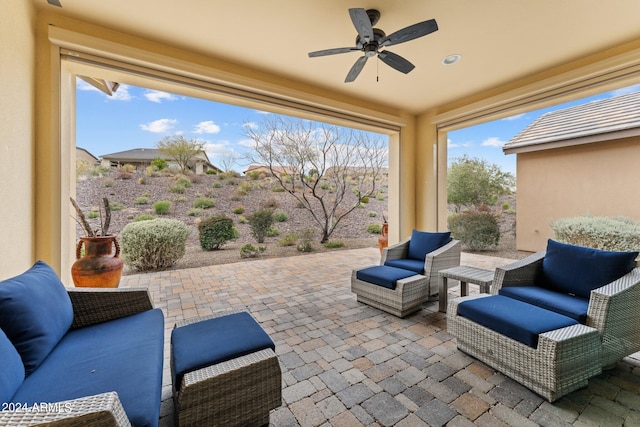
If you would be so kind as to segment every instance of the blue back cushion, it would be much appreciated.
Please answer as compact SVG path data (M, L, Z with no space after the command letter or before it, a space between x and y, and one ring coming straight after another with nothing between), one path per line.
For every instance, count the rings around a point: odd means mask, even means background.
M38 261L26 272L18 276L0 282L0 327L18 350L23 362L27 376L38 367L68 330L73 320L73 311L70 299L63 285L54 271L42 261Z
M508 287L503 287L499 290L499 294L520 300L572 318L585 325L588 311L589 300L584 298L567 294L536 286L510 286Z
M575 319L511 298L500 295L480 298L464 301L458 305L458 314L487 328L518 341L533 348L537 347L539 334L579 323Z
M607 251L562 243L549 239L545 256L542 263L542 271L536 279L536 284L540 286L586 298L590 298L590 291L605 285L621 277L631 271L635 266L635 260L638 256L638 252L619 252Z
M54 402L98 394L115 390L133 427L156 427L159 421L163 371L164 319L161 309L153 309L130 316L69 331L38 369L26 379L11 401L18 403L26 403L30 405L41 402Z
M175 387L179 388L184 374L209 366L269 348L275 351L275 345L269 336L253 318L247 312L240 312L198 322L174 329L171 338L175 378L173 379Z
M0 367L0 403L9 402L12 397L23 382L25 375L25 371L19 354L13 345L1 329L0 332L0 359L3 363Z
M391 289L395 289L398 280L404 279L416 275L415 271L385 265L381 266L375 266L362 269L356 272L356 278L362 281Z
M439 233L425 232L418 231L414 229L409 243L408 256L410 258L418 260L424 260L427 254L447 244L450 240L450 232L443 232Z

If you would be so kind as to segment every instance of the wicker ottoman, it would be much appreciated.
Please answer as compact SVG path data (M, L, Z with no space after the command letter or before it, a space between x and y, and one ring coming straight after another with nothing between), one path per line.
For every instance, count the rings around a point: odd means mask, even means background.
M248 312L237 312L229 314L191 320L177 324L171 335L171 368L176 419L178 426L261 426L269 423L269 411L281 406L281 372L278 360L274 352L275 344Z
M351 280L351 291L357 295L357 301L361 302L399 317L403 317L421 309L422 304L428 300L428 278L410 271L388 266L380 265L358 270L353 270Z

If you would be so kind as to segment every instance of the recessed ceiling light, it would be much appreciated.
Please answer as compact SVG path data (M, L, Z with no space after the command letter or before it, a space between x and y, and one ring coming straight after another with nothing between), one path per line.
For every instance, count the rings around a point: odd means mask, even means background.
M460 61L461 57L461 55L457 54L453 54L446 57L442 60L442 64L447 65L451 65L456 63Z

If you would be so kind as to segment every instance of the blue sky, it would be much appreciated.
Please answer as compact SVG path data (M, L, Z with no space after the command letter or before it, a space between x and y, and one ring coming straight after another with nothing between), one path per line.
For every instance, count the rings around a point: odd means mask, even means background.
M137 148L154 148L159 140L168 135L181 134L187 139L196 138L203 142L210 161L215 165L221 165L221 158L238 158L233 168L240 173L248 165L242 157L253 144L246 136L246 127L261 122L265 113L256 110L132 86L122 85L113 96L107 96L78 78L77 91L77 115L76 144L97 156ZM603 98L640 90L640 84L631 87L512 117L455 131L449 133L449 160L465 155L481 158L498 165L505 171L515 174L515 155L504 156L502 146L541 115L547 112Z

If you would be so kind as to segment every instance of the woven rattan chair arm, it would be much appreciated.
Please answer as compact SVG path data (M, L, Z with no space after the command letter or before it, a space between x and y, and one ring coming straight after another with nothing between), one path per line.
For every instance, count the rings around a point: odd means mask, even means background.
M147 288L115 289L83 288L66 288L71 299L74 313L74 319L71 328L77 328L91 325L127 316L152 309L153 307Z
M437 284L439 271L449 268L455 267L460 265L461 249L461 242L458 240L451 240L449 243L427 254L425 258L425 268L424 275L429 277L429 284Z
M546 252L538 252L523 259L507 265L496 268L495 276L492 288L492 293L496 294L501 287L514 286L533 285L536 275L541 267Z
M380 265L382 265L388 260L403 259L408 257L408 253L410 238L408 238L396 244L383 249L381 257Z
M127 427L131 425L115 391L66 401L36 405L26 409L0 412L0 426L34 426L73 427L95 426L100 427Z

